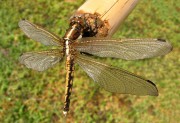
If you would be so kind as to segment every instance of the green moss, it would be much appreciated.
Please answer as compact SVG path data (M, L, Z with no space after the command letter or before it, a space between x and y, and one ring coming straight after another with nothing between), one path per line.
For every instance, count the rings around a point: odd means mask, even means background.
M174 49L171 53L164 57L160 57L152 59L133 61L128 61L113 59L100 59L100 61L119 67L123 68L143 76L155 82L159 90L159 97L140 97L129 95L112 94L100 88L77 66L76 67L74 85L70 110L71 110L67 121L77 123L82 122L93 123L97 122L102 123L106 122L109 123L130 122L147 123L154 122L163 123L176 122L180 120L179 116L180 112L180 92L178 89L180 86L179 68L180 64L180 45L179 41L180 37L180 32L178 24L180 23L180 16L179 9L180 3L174 0L168 1L169 0L159 1L156 0L146 1L145 0L140 2L136 8L122 25L118 32L113 36L119 38L164 38L170 40L172 42ZM20 0L1 0L0 3L0 122L18 122L37 123L41 122L45 123L63 121L62 111L64 99L65 76L64 61L45 72L37 72L26 68L18 62L18 58L21 53L28 51L37 50L42 48L41 44L38 43L27 38L20 30L18 26L18 21L23 18L27 19L33 22L41 25L47 29L63 37L63 35L68 26L67 22L72 13L85 1L81 0L78 2L67 2L56 0L34 0L30 1Z

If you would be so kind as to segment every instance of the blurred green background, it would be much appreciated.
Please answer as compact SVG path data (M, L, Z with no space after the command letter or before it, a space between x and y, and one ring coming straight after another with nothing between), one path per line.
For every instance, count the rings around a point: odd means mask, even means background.
M180 3L176 0L150 0L152 1L142 0L122 25L114 37L119 38L164 38L169 40L174 47L172 52L165 56L151 59L132 61L127 61L119 59L99 59L99 61L116 66L145 77L153 81L157 86L159 90L159 96L157 97L144 96L142 97L130 95L114 94L105 91L94 83L79 66L76 66L73 92L71 99L70 113L67 118L67 122L82 123L149 123L176 123L180 121L180 90L180 40ZM74 12L85 0L80 0L77 2L73 0L66 1L58 0L33 0L29 1L21 0L0 0L0 122L5 123L44 123L63 122L63 116L62 111L64 99L65 83L65 62L62 62L54 67L44 72L39 72L28 69L19 63L18 59L21 53L29 51L45 49L43 45L27 38L18 26L18 21L24 18L34 23L41 25L50 31L62 37L68 26L68 19Z

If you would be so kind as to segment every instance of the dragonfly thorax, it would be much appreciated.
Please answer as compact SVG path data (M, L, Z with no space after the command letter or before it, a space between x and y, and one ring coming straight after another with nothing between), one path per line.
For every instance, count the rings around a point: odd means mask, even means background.
M81 34L81 28L80 24L75 24L71 26L70 26L68 30L66 32L64 38L64 40L70 40L68 41L76 40Z
M72 53L70 51L72 50L70 46L70 44L76 40L81 34L81 28L80 24L77 23L73 25L69 27L69 28L66 32L64 38L63 38L65 42L65 51L67 56L68 56Z
M69 54L69 49L70 51L69 46L69 40L66 40L65 43L65 49L67 57Z

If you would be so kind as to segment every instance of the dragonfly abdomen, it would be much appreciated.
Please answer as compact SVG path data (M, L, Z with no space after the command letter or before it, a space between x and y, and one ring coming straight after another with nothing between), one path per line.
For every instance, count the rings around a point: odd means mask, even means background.
M74 71L74 60L72 56L70 55L67 56L66 65L66 83L65 98L64 107L63 112L65 116L69 110L70 101L70 97L72 90L73 83Z

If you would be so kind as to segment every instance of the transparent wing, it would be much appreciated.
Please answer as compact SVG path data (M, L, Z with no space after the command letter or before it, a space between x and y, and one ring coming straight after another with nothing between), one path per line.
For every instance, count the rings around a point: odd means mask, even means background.
M54 34L49 32L42 28L34 24L33 24L26 20L22 20L20 21L19 22L19 26L24 33L30 38L41 43L45 45L53 45L57 46L62 45L63 40L59 38L59 37Z
M118 69L98 62L93 59L90 58L83 55L78 55L75 57L77 57L75 61L78 63L89 76L102 87L106 90L110 92L122 93L126 94L143 95L147 95L156 96L158 95L158 91L155 84L153 83L149 80L144 79L132 73L126 71L122 69Z
M27 65L25 66L28 68L29 68L39 71L43 71L51 67L57 63L62 59L64 55L60 50L55 50L55 49L53 50L44 51L38 52L31 52L23 53L22 56L20 56L19 60L21 64Z
M172 50L172 47L170 43L166 41L159 39L114 39L94 38L90 37L92 38L83 38L74 44L74 46L77 50L81 52L85 52L90 54L102 57L109 57L120 58L128 60L132 60L148 58L164 55L168 53Z

